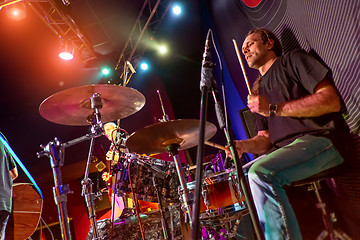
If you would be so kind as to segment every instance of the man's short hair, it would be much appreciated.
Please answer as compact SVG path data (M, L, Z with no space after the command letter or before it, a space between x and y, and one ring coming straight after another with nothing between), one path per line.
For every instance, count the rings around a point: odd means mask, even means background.
M254 33L255 33L259 34L262 39L264 44L269 40L271 39L274 40L274 46L272 50L273 50L277 57L282 55L282 47L279 39L275 36L276 35L267 29L263 28L256 28L251 30L250 30L248 34L246 35L248 36Z

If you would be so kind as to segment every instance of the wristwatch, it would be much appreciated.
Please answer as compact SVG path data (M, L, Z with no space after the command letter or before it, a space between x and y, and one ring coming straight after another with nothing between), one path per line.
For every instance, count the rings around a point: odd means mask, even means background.
M276 116L277 108L278 108L277 104L269 104L269 113L270 117L274 117Z

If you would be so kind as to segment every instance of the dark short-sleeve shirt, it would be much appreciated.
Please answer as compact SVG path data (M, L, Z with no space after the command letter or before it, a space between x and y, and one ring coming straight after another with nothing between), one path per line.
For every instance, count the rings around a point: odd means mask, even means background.
M13 182L9 171L15 168L15 162L12 156L8 151L4 144L3 143L1 139L0 141L0 210L5 210L9 212L11 212L12 188L13 184Z
M318 83L324 79L330 71L309 54L302 50L293 50L282 56L277 59L262 78L259 88L259 94L267 97L270 103L279 103L299 99L313 93ZM344 129L346 125L340 113L332 113L317 117L305 117L301 118L289 117L263 117L256 113L256 131L268 130L272 143L280 147L289 143L301 134L306 133L311 133L326 130L334 131L339 128Z

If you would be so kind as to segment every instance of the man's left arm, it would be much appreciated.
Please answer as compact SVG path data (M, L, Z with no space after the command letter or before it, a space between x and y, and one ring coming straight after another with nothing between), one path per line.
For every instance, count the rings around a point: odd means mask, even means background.
M324 115L329 113L336 112L340 111L341 107L341 101L336 89L330 81L329 79L325 78L317 84L314 90L314 93L299 99L283 103L279 103L278 106L277 116L292 117L316 117Z
M314 90L314 93L306 96L302 98L286 102L276 103L271 103L277 105L276 116L287 117L317 117L326 114L340 111L341 105L341 101L336 89L333 85L329 79L325 78L317 84ZM251 111L252 112L256 112L264 116L269 116L269 105L270 103L267 98L263 96L255 95L248 95L248 105Z

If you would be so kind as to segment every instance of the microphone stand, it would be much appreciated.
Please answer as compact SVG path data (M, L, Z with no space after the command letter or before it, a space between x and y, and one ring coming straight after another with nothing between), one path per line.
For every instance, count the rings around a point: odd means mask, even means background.
M197 153L195 181L195 200L193 204L192 223L192 240L196 240L199 239L200 229L200 220L199 222L200 214L200 197L202 181L202 161L204 157L204 146L205 138L204 140L205 133L206 113L208 102L208 94L211 84L210 80L212 75L212 71L213 63L209 61L211 57L209 49L209 41L210 31L209 29L207 36L203 58L202 64L200 85L201 95L200 121L199 139Z
M240 185L246 201L249 211L254 229L256 235L258 240L263 240L264 238L263 232L259 222L259 220L254 203L253 199L248 182L244 174L242 165L238 154L235 145L234 139L232 139L233 133L230 134L231 129L226 127L224 113L223 105L216 89L216 84L213 78L213 86L211 90L215 103L215 110L220 129L223 129L225 136L227 140L227 145L229 146L234 162L237 174L237 178Z
M227 129L224 118L224 112L219 95L216 90L215 80L213 78L212 71L215 64L211 60L210 46L211 39L210 37L211 29L209 29L205 45L205 50L203 56L200 85L201 93L200 130L199 141L197 155L197 164L195 182L195 200L193 210L193 219L192 240L196 240L199 239L200 227L199 219L200 215L200 196L202 181L202 160L204 156L204 134L206 117L206 113L209 89L211 90L215 103L215 110L220 129L223 129L227 140L227 144L229 147L233 157L237 173L239 185L240 185L246 201L256 235L258 240L263 240L264 236L261 228L250 189L244 174L241 162L235 147L234 140L229 133L230 129Z

